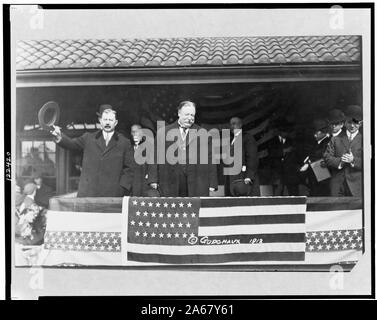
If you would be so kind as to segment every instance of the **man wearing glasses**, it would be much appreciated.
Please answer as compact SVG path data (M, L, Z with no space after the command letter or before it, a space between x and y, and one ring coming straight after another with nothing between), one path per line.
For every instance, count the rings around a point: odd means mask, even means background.
M362 123L362 110L360 106L354 105L349 105L345 111L345 132L340 129L340 133L332 138L324 154L324 158L328 167L332 169L332 177L330 183L331 196L349 196L362 197L362 156L363 152L362 147L362 136L359 130Z

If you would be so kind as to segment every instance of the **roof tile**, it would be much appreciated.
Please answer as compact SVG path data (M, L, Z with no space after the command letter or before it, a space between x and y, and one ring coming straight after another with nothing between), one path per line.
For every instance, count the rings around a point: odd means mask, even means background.
M192 57L191 57L188 55L187 55L180 61L179 61L177 65L180 66L190 66L192 63L192 59L193 61Z
M233 55L229 56L226 62L226 64L233 65L234 65L238 64L239 60L237 56L236 55Z
M195 65L205 65L207 62L207 58L205 56L201 55L202 56L198 56L200 57L192 63Z
M269 59L267 54L261 54L257 56L255 60L256 60L258 64L268 64L270 61L270 59Z
M146 65L151 66L153 67L154 65L155 67L160 66L163 60L161 57L155 56L157 57L154 57L152 61L151 61Z
M99 58L97 58L95 59L90 61L87 66L90 68L96 68L100 67L103 62L103 60Z
M209 61L211 65L223 65L223 61L221 56L219 55L217 55Z
M148 59L145 57L144 56L140 57L137 61L136 60L134 65L137 66L143 66L147 63Z
M192 67L205 65L211 66L275 64L330 63L349 63L360 64L360 36L312 36L272 37L184 38L162 39L111 39L43 40L18 41L16 54L17 70L68 68L97 68L138 67L138 68L163 66Z
M249 54L245 56L244 57L241 61L242 64L248 65L252 65L254 63L254 59L253 59L252 55Z

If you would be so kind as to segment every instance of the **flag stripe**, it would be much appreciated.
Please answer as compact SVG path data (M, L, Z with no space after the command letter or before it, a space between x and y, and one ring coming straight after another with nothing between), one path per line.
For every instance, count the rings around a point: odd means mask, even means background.
M50 199L49 209L53 211L57 211L64 212L66 211L71 212L84 212L107 213L122 213L122 198L109 198L105 197L101 198L69 198L55 197Z
M361 258L362 254L363 253L359 250L346 250L342 251L337 251L322 253L324 252L316 252L314 253L306 252L305 257L305 262L309 264L326 264L344 262L348 261L352 262L357 261Z
M79 212L65 212L61 213L57 211L47 211L47 221L48 231L59 231L82 232L94 232L98 230L102 232L121 232L122 214L116 213L105 213Z
M363 209L362 199L358 198L351 197L335 198L324 198L308 198L307 207L307 211L331 211L352 210Z
M216 207L215 211L212 207L200 207L200 217L209 217L232 216L249 216L262 215L295 214L301 214L305 213L306 209L306 204L300 204L298 205L281 205L275 206L271 205L241 206L235 206L231 208L231 210L227 207ZM203 199L202 204L206 201Z
M305 259L305 252L260 252L238 253L225 254L207 255L170 255L148 254L129 252L127 254L128 261L129 260L144 262L150 262L174 264L203 263L208 263L215 264L229 262L237 263L243 261L282 261L286 260L295 261L300 261Z
M222 268L226 269L226 266L233 266L226 271L232 270L236 270L232 267L237 266L244 266L244 270L249 271L253 271L252 266L259 266L257 271L261 271L265 267L271 266L273 269L275 264L276 269L272 271L279 271L283 267L293 266L291 271L297 271L294 270L295 266L302 266L309 265L303 260L297 260L293 261L287 260L282 260L270 262L261 260L257 261L250 261L244 260L246 261L234 261L222 262L221 264L217 264L214 268ZM159 267L162 265L155 262L135 261L128 260L127 263L128 266L148 266ZM206 263L202 262L201 265L209 267L214 267L214 263ZM187 265L187 267L192 267L192 265ZM311 265L316 266L316 263ZM206 269L210 271L210 268ZM259 269L260 265L261 269Z
M207 227L200 227L198 232L199 236L208 236L223 235L246 234L244 235L253 234L257 234L262 233L260 234L285 233L299 233L304 232L305 228L305 224L286 224L266 225L247 225L233 226L229 226L213 227L215 226Z
M278 215L272 215L242 216L223 217L209 218L200 218L199 221L200 228L208 226L216 226L239 225L249 225L272 224L301 223L305 223L305 214L295 214L291 215L287 214L285 215L282 214Z
M234 245L205 245L201 244L197 245L189 245L185 246L173 245L168 246L164 245L153 245L133 244L129 243L126 248L130 252L135 252L149 254L169 254L184 255L201 254L199 255L223 254L234 253ZM254 252L301 252L305 250L305 243L263 243L261 244L237 244L237 252L241 253Z
M305 233L283 233L261 234L247 234L249 235L240 234L221 236L222 235L216 236L205 236L210 242L215 240L222 241L227 240L232 241L236 239L240 239L240 243L249 243L253 241L262 241L263 243L286 242L284 243L291 242L305 242Z
M306 205L306 197L229 197L217 198L205 197L201 199L201 209L204 208L232 207L247 206L264 206L287 205L300 205L298 204Z
M343 211L327 211L321 212L317 211L313 212L307 212L306 215L307 232L314 231L320 231L327 230L330 225L333 230L338 229L342 230L353 229L362 229L362 210L345 210Z

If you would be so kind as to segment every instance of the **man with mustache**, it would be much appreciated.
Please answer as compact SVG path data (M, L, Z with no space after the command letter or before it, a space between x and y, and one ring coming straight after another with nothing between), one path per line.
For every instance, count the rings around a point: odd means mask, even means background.
M165 154L166 158L164 163L159 163L158 168L159 183L161 196L174 197L188 197L209 196L210 191L214 191L218 187L217 176L217 165L212 163L212 144L210 138L206 143L205 150L200 150L202 141L198 133L200 129L205 130L195 123L196 105L190 101L182 101L178 107L178 120L171 124L163 128L164 134L157 133L157 139L165 139ZM176 150L175 154L179 157L176 163L171 163L169 156L169 150ZM208 159L207 163L201 162L202 158ZM161 145L160 140L156 145Z
M54 126L54 131L50 132L55 136L55 142L61 147L73 150L78 150L83 152L82 170L81 172L77 197L120 197L128 194L132 184L133 175L132 168L133 161L130 141L121 134L115 131L115 128L118 123L116 116L116 112L111 105L101 105L97 114L102 130L91 133L85 133L81 136L77 138L71 138L62 133L59 127Z

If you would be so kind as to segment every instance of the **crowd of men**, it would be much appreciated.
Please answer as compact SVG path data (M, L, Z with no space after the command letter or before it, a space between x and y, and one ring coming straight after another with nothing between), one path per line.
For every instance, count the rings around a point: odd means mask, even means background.
M362 110L360 106L350 105L345 108L344 112L338 109L331 109L325 119L315 119L312 126L311 137L300 143L291 139L289 133L292 129L289 124L283 123L278 127L278 136L271 141L269 149L269 158L271 166L271 173L275 178L274 183L274 195L300 195L299 186L303 185L308 188L310 196L332 196L336 197L349 196L362 197L362 163L363 159L362 136L360 129L362 122Z
M135 161L135 154L141 149L145 150L145 144L151 143L143 134L143 129L140 124L132 124L130 140L115 129L118 123L116 112L111 105L101 105L97 114L102 130L85 134L77 138L69 138L56 125L52 133L56 143L63 148L82 151L83 155L82 167L77 197L117 197L127 195L144 196L184 197L207 196L218 189L218 166L209 160L203 164L199 137L189 133L193 130L201 130L200 126L195 123L196 105L190 101L182 101L177 108L177 120L163 128L166 133L173 130L179 132L176 139L166 140L164 146L166 152L173 148L188 161L157 163L154 153L147 163L139 164ZM306 185L310 196L362 196L362 137L360 127L362 123L362 110L360 106L352 105L345 108L344 112L338 109L332 109L324 119L316 119L313 124L311 139L299 146L291 134L293 129L292 124L282 120L277 125L277 135L268 142L268 168L273 188L273 195L300 195L299 185ZM225 196L260 196L258 169L259 164L257 144L253 136L242 130L242 119L233 116L228 124L231 134L228 142L232 156L235 152L234 147L237 143L237 139L242 139L242 170L236 174L225 176L224 189ZM210 141L204 157L211 159L211 143Z

